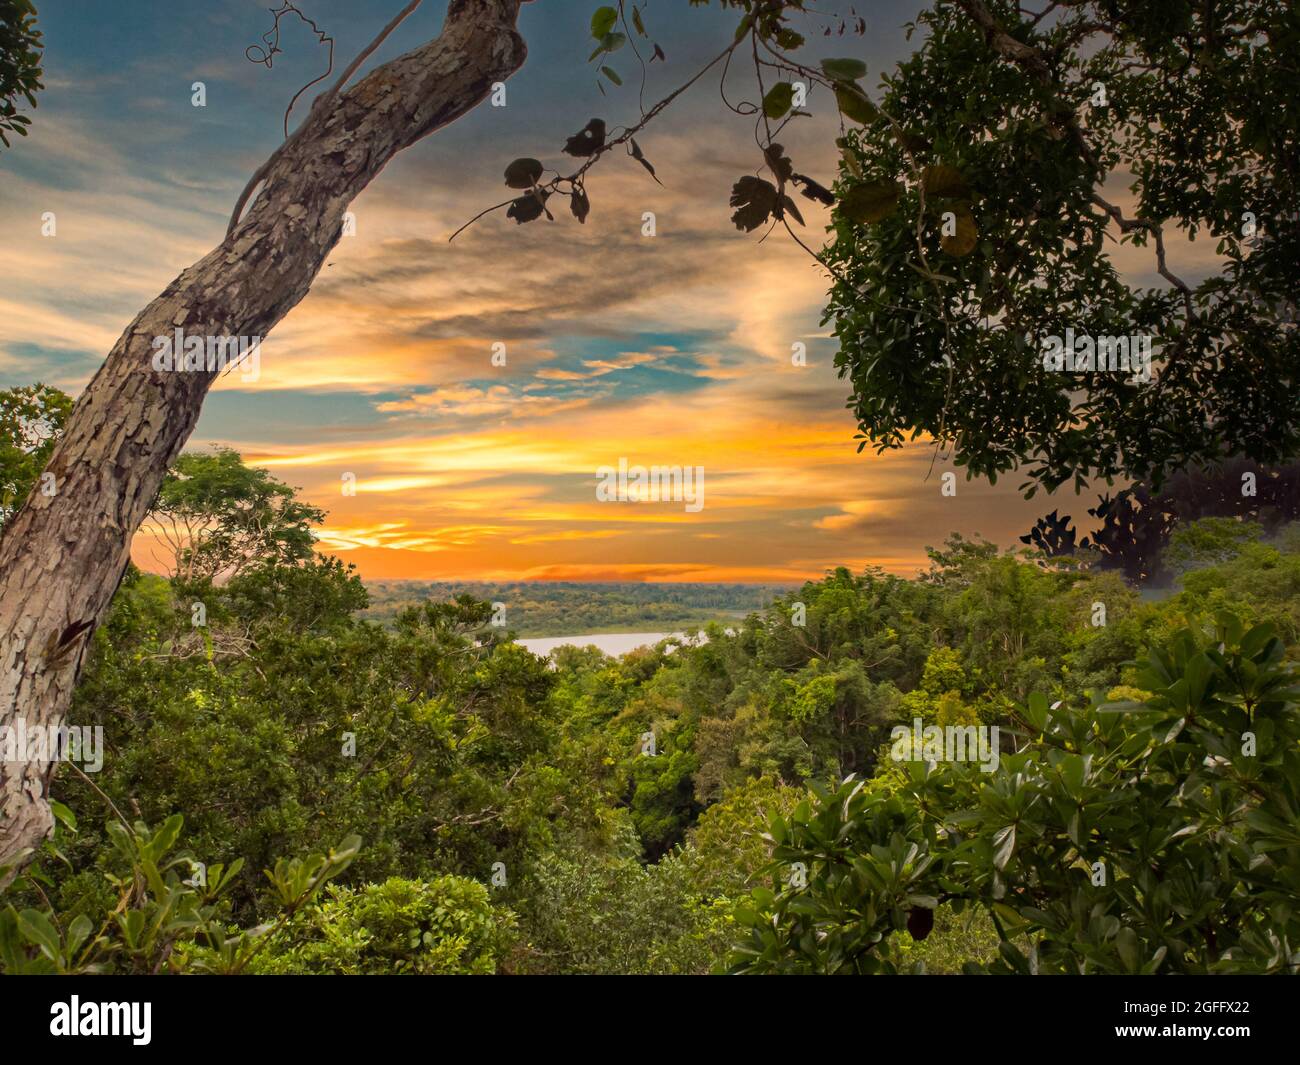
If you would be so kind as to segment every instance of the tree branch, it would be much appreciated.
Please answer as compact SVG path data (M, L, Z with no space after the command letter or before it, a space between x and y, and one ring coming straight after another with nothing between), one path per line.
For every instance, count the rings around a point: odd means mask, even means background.
M351 63L332 87L313 102L312 113L327 106L336 97L359 67L382 43L401 22L419 6L422 0L410 0L406 7L394 17L380 33ZM227 237L233 232L252 193L265 177L273 165L299 136L309 123L307 119L294 133L283 142L251 177L238 198L228 225Z
M1014 38L1004 30L982 0L956 0L957 4L984 32L989 45L999 54L1020 66L1037 82L1055 93L1059 88L1050 63L1041 51ZM1195 316L1191 290L1182 280L1168 270L1161 224L1144 219L1126 219L1118 207L1109 203L1094 191L1090 200L1102 208L1119 226L1123 234L1141 228L1154 234L1159 274L1181 292L1186 313L1189 320ZM1057 98L1058 109L1048 120L1060 119L1064 128L1089 166L1095 171L1101 170L1097 158L1078 124L1073 108Z
M342 233L345 210L395 155L468 113L523 64L528 50L515 25L521 0L451 0L439 36L372 69L354 85L342 88L327 106L314 105L298 132L261 171L266 185L227 238L178 276L128 324L74 407L46 468L59 477L57 495L31 494L0 537L0 727L21 715L40 727L63 721L88 646L84 639L68 644L71 652L52 661L40 651L76 625L90 630L104 615L129 561L130 538L152 508L169 467L192 432L218 371L170 372L152 365L151 338L171 335L178 326L191 335L266 335L305 296ZM0 866L36 847L54 823L46 799L49 775L37 763L0 763ZM16 865L0 876L0 883L16 874Z
M1162 225L1147 219L1129 219L1125 217L1119 207L1110 203L1094 191L1090 201L1104 209L1120 228L1122 233L1126 234L1134 230L1144 230L1153 234L1157 253L1158 272L1175 288L1181 292L1186 312L1189 318L1194 316L1191 289L1186 283L1167 268Z
M535 186L533 192L543 191L552 192L561 184L575 185L602 156L615 147L629 141L679 96L686 91L719 62L729 57L740 43L741 39L735 41L702 68L686 82L657 103L633 126L624 128L622 133L606 142L596 149L577 171L570 175L557 177L544 185ZM513 197L480 212L451 234L449 242L479 219L514 202L518 197Z

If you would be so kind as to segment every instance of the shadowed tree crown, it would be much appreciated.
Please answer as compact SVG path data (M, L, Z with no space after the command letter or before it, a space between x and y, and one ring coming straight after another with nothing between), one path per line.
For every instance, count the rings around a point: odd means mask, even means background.
M36 10L30 0L0 0L0 144L10 147L9 133L26 136L30 118L18 113L19 99L25 100L28 106L36 107L36 92L43 89L41 61L42 52L41 33L36 27Z

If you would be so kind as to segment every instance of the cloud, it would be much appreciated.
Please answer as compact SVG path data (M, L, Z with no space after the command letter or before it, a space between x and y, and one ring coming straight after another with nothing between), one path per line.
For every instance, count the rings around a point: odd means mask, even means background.
M657 185L635 161L610 155L588 173L591 217L579 226L557 201L556 221L517 226L501 212L487 215L449 243L451 232L500 198L503 161L528 152L555 166L568 123L578 112L635 114L632 97L607 99L525 69L503 114L483 109L400 156L351 204L358 230L334 247L311 290L263 342L261 380L222 379L190 446L222 440L330 512L318 545L356 562L364 576L604 580L802 580L837 564L880 563L902 573L925 563L921 540L977 529L1012 543L1040 509L1005 489L961 482L957 498L941 499L922 444L884 456L857 452L856 427L820 316L828 283L809 256L779 229L766 238L736 231L728 221L730 184L757 165L751 134L709 93L674 103L673 119L638 138L664 184ZM280 92L320 57L301 47L271 74L241 60L242 48L264 30L264 10L241 3L167 41L168 62L212 83L202 112L150 68L159 58L147 47L118 65L80 63L55 74L14 173L0 187L3 220L0 370L13 385L43 377L73 391L83 385L137 311L220 239L236 193L279 136ZM595 496L596 469L625 457L632 463L703 466L705 509L688 514L680 504L603 504ZM800 170L829 184L836 164L831 135L822 118L794 123L781 137ZM826 216L801 198L806 243L818 244ZM684 35L670 55L700 52L713 43ZM40 237L41 213L58 215L58 237ZM795 343L806 344L807 366L790 361ZM136 556L148 566L149 538L140 536ZM645 215L654 215L655 236L643 236ZM493 363L494 346L504 344L506 365Z

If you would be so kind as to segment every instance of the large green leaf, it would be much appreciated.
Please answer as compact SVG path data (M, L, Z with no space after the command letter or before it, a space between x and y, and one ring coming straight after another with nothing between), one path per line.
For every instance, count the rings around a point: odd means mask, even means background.
M881 116L879 110L860 88L850 83L838 82L835 86L835 96L839 110L846 117L862 125L871 125Z
M601 6L592 15L590 28L592 37L599 41L612 31L618 20L618 12L613 6Z
M939 164L923 167L921 178L923 187L928 196L959 198L969 196L969 191L965 179L959 170L951 166Z
M763 100L763 111L767 118L775 120L781 118L790 111L793 100L793 84L788 82L779 82L768 91Z
M869 224L878 222L893 212L897 206L902 187L896 182L876 182L868 184L852 186L840 199L838 205L840 212L846 217L856 222Z
M974 250L978 242L978 230L972 214L968 209L959 209L952 212L945 212L942 221L941 248L946 254L956 257L964 257ZM946 232L949 228L953 232Z
M867 67L865 63L859 60L850 58L830 58L821 60L821 67L826 76L834 81L855 81L865 76L867 72Z

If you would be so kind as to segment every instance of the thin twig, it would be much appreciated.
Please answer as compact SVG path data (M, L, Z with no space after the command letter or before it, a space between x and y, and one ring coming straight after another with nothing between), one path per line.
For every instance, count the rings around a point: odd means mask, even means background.
M1159 274L1181 292L1188 318L1194 317L1191 289L1185 282L1168 270L1166 263L1166 254L1163 236L1163 229L1161 225L1148 219L1127 219L1119 207L1110 203L1094 191L1090 201L1103 208L1106 212L1119 226L1122 234L1141 229L1151 233L1155 241Z
M102 798L129 833L133 832L132 826L109 796L101 789L94 782L74 761L69 761L68 765Z
M686 82L653 106L636 125L622 129L622 133L606 142L594 151L578 170L566 177L558 177L543 185L534 186L531 191L534 196L543 191L553 193L561 184L578 184L587 171L606 153L615 147L626 143L644 128L679 96L690 88L706 73L721 61L729 57L739 44L738 39L711 60ZM480 212L450 235L449 242L480 218L513 203L519 197L501 202Z

